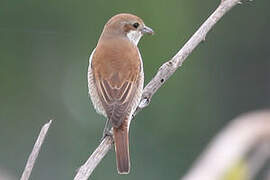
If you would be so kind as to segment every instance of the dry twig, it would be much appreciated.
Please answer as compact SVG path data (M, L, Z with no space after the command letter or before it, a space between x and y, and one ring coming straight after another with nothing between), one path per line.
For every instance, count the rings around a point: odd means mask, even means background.
M174 73L182 64L185 60L191 53L199 44L201 42L205 40L207 34L218 21L233 7L241 2L241 0L221 0L221 2L217 9L213 13L200 27L195 33L182 48L178 52L173 58L162 65L159 69L157 73L151 81L147 85L144 89L141 101L134 114L133 117L141 110L147 106L148 106L150 102L152 97L155 93ZM106 154L111 147L113 141L108 140L108 136L98 147L97 149L102 149L102 151L96 151L93 153L99 153L99 155L94 155L99 158L92 158L92 154L89 158L85 164L79 169L75 178L77 180L85 180L90 176L94 169L101 160Z
M113 140L111 136L107 136L109 137L103 139L103 140L98 147L92 154L89 158L85 163L85 164L80 167L79 172L74 179L75 180L87 180L89 176L96 167L111 148L112 144L113 144Z
M27 161L25 168L21 177L20 180L28 180L30 176L35 163L37 158L42 145L46 136L48 130L52 122L52 120L49 121L49 122L44 125L43 126L37 139L35 143L31 153Z

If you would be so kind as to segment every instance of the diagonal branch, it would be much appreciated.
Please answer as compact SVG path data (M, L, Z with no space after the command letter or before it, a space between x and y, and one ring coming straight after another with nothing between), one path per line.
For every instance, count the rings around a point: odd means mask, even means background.
M89 176L100 162L102 159L107 153L110 149L113 143L113 138L110 136L106 136L108 137L104 138L100 144L96 149L85 163L85 164L81 166L78 173L74 179L75 180L87 180Z
M52 120L49 121L49 122L44 125L43 126L37 139L34 146L32 151L28 159L24 170L20 180L28 180L30 176L35 163L37 158L42 145L46 136L48 130L52 122Z
M205 39L207 34L218 21L233 7L241 2L241 0L222 0L220 4L216 10L212 14L201 26L195 33L178 52L173 58L162 65L159 69L157 73L154 77L147 85L144 89L140 105L138 106L136 111L135 114L145 107L149 105L150 102L152 97L156 92L174 73L178 68L182 66L183 63L186 59L191 53L201 42L206 40Z
M162 65L159 69L157 73L152 80L148 83L144 89L141 101L134 114L133 113L133 117L141 110L147 106L148 106L150 102L152 97L156 92L174 73L182 64L185 60L191 53L200 43L200 42L204 41L207 34L218 21L233 7L241 2L241 0L221 0L220 4L210 17L205 21L195 33L182 48L178 52L173 58ZM79 169L76 175L75 180L84 180L88 179L91 174L98 164L106 154L112 145L113 141L109 140L109 137L106 137L104 141L99 145L97 149L94 153L96 158L93 158L93 153L89 158L85 164Z

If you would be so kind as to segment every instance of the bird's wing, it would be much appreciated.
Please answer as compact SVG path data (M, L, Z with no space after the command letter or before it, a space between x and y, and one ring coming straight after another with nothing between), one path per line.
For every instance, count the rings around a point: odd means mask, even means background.
M136 96L138 90L140 79L140 73L141 69L140 58L137 48L133 54L131 49L127 55L123 55L123 53L119 53L113 52L113 54L104 53L101 55L99 55L98 47L93 57L92 68L94 77L94 81L98 94L108 118L111 122L113 127L119 127L123 121L129 114ZM102 51L103 53L105 48L103 48Z
M138 83L130 81L125 81L122 85L121 87L117 88L112 86L106 79L101 79L103 80L96 81L96 83L99 95L107 115L111 122L114 127L119 127L122 123L124 119L128 115L129 111L129 106L132 102L135 95L137 91L138 85Z

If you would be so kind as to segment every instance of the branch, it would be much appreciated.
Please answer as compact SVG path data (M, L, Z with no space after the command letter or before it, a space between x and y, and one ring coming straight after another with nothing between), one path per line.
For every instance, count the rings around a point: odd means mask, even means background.
M218 21L233 7L241 2L241 0L221 0L221 2L217 9L212 14L201 26L195 33L178 52L173 58L162 65L159 69L157 73L152 80L148 83L143 92L141 101L135 113L135 114L145 107L149 105L150 102L152 97L156 92L174 73L178 68L182 66L183 63L186 59L197 46L203 41L205 41L206 37L207 34Z
M43 126L37 139L35 143L31 153L28 159L24 170L20 180L28 180L30 176L35 163L37 158L42 145L46 136L48 130L52 122L52 120L49 121L49 122L44 125Z
M102 159L107 153L110 150L113 143L113 139L111 136L107 136L107 137L103 139L103 140L97 148L92 154L89 158L85 163L85 164L80 167L77 174L74 179L75 180L87 180L88 178L96 167L100 162Z
M246 114L237 118L230 123L225 129L218 134L205 150L194 164L191 169L187 174L182 180L192 180L196 179L205 180L212 180L221 179L224 174L238 161L240 160L255 146L261 143L267 143L263 145L265 145L270 142L270 111L260 111ZM248 169L249 177L253 177L257 173L256 166L260 167L263 162L259 159L262 158L257 156L257 160L254 163L255 166L248 168L256 168L249 170ZM264 157L269 156L269 146L262 146L264 149L259 149L258 153L261 153ZM265 147L268 149L266 151Z
M233 7L241 2L241 0L221 0L220 4L213 14L207 19L183 47L173 58L162 65L159 69L157 73L151 81L147 85L144 89L140 103L133 115L133 117L140 111L144 108L149 105L152 97L156 92L174 73L182 64L185 60L191 53L199 44L200 42L204 41L207 34L218 21ZM79 170L75 178L77 180L81 180L88 179L93 171L93 167L97 167L96 166L106 154L112 145L113 141L108 140L109 137L106 137L104 141L99 145L97 149L94 153L98 154L97 158L92 159L92 154L87 161ZM98 149L102 149L102 152L99 151L97 152Z

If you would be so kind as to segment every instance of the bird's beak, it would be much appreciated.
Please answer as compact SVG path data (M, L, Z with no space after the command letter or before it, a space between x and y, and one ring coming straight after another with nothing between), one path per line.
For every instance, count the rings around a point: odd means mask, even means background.
M144 26L141 30L142 34L146 34L153 35L154 33L154 32L150 27Z

